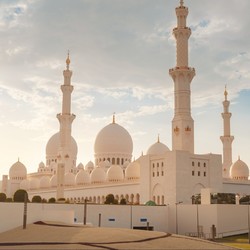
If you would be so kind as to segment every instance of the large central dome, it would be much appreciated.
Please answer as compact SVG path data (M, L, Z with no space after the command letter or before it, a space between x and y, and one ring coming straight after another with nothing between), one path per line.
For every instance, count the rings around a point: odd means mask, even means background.
M112 164L122 165L126 160L131 161L133 146L132 138L131 137L127 130L113 121L114 122L104 127L98 134L95 141L94 149L95 153L96 163L107 160Z

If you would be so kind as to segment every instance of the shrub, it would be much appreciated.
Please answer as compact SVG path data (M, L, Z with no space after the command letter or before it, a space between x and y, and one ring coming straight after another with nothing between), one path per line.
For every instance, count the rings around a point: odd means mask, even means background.
M51 203L55 203L56 201L57 200L53 197L49 198L48 202Z
M116 199L115 198L113 194L108 194L106 197L106 199L104 203L105 204L118 204L118 200Z
M120 201L121 206L122 205L126 205L127 204L127 200L124 198L123 197Z
M28 199L28 194L26 190L20 189L18 190L14 193L14 194L13 198L14 202L24 202L25 198L25 195L27 195L27 201Z
M4 193L0 193L0 202L5 202L7 198L6 194Z
M32 202L37 203L41 203L42 201L42 200L41 196L37 195L36 195L32 198Z
M13 199L9 197L8 199L7 197L5 202L13 202Z
M64 202L65 204L65 198L59 198L57 201L61 203L63 203Z

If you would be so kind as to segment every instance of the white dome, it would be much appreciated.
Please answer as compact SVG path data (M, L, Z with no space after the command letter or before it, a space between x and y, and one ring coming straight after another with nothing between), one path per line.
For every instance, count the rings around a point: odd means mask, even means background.
M92 171L94 168L94 163L91 161L89 161L85 166L85 170L90 171Z
M95 156L98 160L99 157L103 158L107 158L110 157L110 154L117 154L130 158L132 157L133 145L132 139L128 131L121 126L114 122L104 127L98 134L96 138L94 148Z
M53 187L57 187L57 175L53 175L50 179L50 186Z
M147 155L160 155L164 154L169 151L170 151L168 147L164 144L162 143L158 140L157 142L150 146L147 152Z
M64 182L65 186L74 186L75 184L75 175L72 173L66 173L64 176Z
M123 165L121 166L124 171L130 163L129 161L125 161Z
M107 176L108 181L120 181L124 179L124 176L122 168L118 165L113 165L108 169Z
M58 152L59 152L60 142L60 133L58 132L51 137L47 143L46 148L46 157L49 158L57 158ZM71 148L72 158L76 158L78 150L76 141L75 140L71 135Z
M81 163L79 163L77 167L77 169L84 169L84 165Z
M45 168L45 164L42 162L39 163L39 168Z
M35 178L32 178L30 181L30 187L31 191L33 189L39 189L40 183L39 179Z
M111 165L109 161L107 160L99 162L98 166L104 169L105 171L106 173L107 171L110 167Z
M91 172L90 179L91 179L91 183L100 183L105 182L106 178L106 174L103 168L97 167Z
M47 176L43 176L40 180L40 188L49 188L50 186L50 178Z
M139 179L140 177L140 164L138 162L134 161L135 162L130 163L127 167L125 171L125 175L126 179Z
M24 179L26 180L22 180L20 184L20 189L29 190L30 188L30 183L28 179Z
M90 177L89 173L85 170L80 170L77 174L75 178L75 181L76 185L80 185L89 184L90 182Z
M12 165L9 171L9 175L10 179L20 179L18 180L26 179L27 173L26 167L18 160L17 162Z
M246 163L239 159L234 163L233 163L230 169L230 174L231 178L235 179L244 180L248 180L249 174L249 169Z

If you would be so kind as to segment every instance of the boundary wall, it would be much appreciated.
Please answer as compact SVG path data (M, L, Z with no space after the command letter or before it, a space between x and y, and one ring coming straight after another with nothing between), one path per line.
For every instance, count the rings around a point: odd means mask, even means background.
M216 237L220 237L244 233L248 232L249 228L248 217L250 214L250 205L220 205L216 204L200 205L191 205L182 204L162 206L126 205L111 205L87 204L87 214L86 218L87 224L97 227L131 228L138 227L147 228L147 226L152 227L156 231L160 231L185 235L197 236L199 231L199 236L205 238L212 238L211 229L214 224L216 231ZM83 225L84 217L84 204L72 204L28 203L27 210L27 224L39 221L47 221L62 222L72 224L74 223ZM0 202L0 233L23 225L23 221L24 203L10 203Z

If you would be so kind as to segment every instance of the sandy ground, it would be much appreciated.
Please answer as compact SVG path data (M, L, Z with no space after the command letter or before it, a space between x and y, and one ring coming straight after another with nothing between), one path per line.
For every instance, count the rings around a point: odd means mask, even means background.
M47 222L44 224L29 224L25 230L20 227L0 234L0 249L80 249L153 249L157 250L162 249L203 249L207 250L214 249L235 249L223 245L208 241L176 235L172 235L161 232L125 229L117 228L101 228L78 226L73 226L61 224L53 222Z

